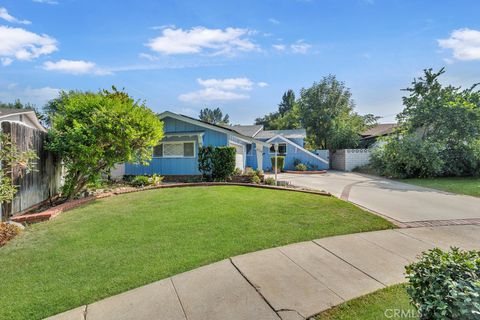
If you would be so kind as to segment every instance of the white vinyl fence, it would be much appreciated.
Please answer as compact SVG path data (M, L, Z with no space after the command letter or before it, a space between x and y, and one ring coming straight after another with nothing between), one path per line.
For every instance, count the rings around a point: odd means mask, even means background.
M330 154L331 164L331 168L335 170L346 171L352 171L354 168L365 165L369 163L371 154L369 149L342 149L334 151Z

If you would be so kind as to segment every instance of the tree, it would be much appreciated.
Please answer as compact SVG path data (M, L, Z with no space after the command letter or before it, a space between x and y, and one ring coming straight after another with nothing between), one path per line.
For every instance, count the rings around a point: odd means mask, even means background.
M428 163L435 163L438 156L443 164L440 170L435 170L435 175L457 176L466 175L480 175L480 92L475 85L467 89L463 89L449 85L443 87L438 78L446 71L442 68L437 73L430 69L424 70L424 76L414 80L411 87L404 89L410 95L403 97L404 110L397 117L400 124L400 130L396 139L404 141L417 141L417 148L425 149L434 144L439 152L430 155ZM394 157L402 159L403 163L407 158L411 162L408 166L412 166L418 160L414 157L409 157L408 150L395 148L386 145L378 154L378 158ZM398 171L397 176L408 175L407 166L402 165ZM398 144L398 142L388 139L387 144ZM378 169L382 171L383 167L379 164ZM387 150L393 150L390 155Z
M163 138L163 124L158 118L145 104L135 101L126 93L112 88L112 91L103 90L97 93L87 92L62 92L51 118L52 126L49 132L49 141L46 146L61 157L67 170L63 191L63 195L68 199L78 194L87 183L95 182L103 174L107 174L115 164L123 162L137 162L145 164L151 159L153 147Z
M299 112L302 125L306 128L309 139L308 143L314 148L327 149L336 149L357 147L360 140L359 133L363 131L367 126L366 121L370 121L375 117L371 115L361 116L354 112L354 104L350 90L343 82L338 81L333 74L323 78L320 82L316 82L309 88L302 88L300 95L299 106Z
M229 124L229 116L230 115L226 114L223 117L223 113L220 108L213 109L207 108L203 108L205 109L200 110L199 119L213 124Z
M296 102L295 97L294 91L290 89L284 93L282 97L282 101L279 105L278 111L280 115L282 117L287 113L292 110Z
M33 167L33 161L38 158L35 152L31 150L24 151L20 151L9 135L0 133L0 161L2 165L0 169L0 203L9 202L12 200L17 191L17 187L13 185L10 176L13 170L22 169L22 173L31 171Z
M298 104L295 99L295 95L293 90L289 89L283 94L282 99L278 106L278 112L270 113L262 117L255 119L255 124L264 126L264 129L269 130L296 129L301 127L299 115L299 111Z

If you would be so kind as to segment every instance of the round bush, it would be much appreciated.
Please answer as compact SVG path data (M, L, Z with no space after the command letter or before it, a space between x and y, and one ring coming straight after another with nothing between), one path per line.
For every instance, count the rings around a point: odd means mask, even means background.
M407 291L418 310L422 319L429 319L442 320L453 319L472 320L480 318L480 251L462 251L457 248L452 248L451 252L445 252L437 248L424 253L419 261L406 267L406 272L409 283L407 287Z

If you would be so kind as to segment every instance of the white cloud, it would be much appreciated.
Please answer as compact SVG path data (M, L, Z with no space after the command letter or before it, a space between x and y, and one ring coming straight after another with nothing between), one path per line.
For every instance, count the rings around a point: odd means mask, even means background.
M7 102L12 102L19 98L23 102L27 103L31 103L37 106L42 106L48 101L58 96L60 89L54 88L48 86L39 88L30 88L32 87L22 88L15 84L9 84L6 91L0 90L0 101Z
M3 19L11 23L26 24L31 24L31 22L27 20L21 20L14 17L9 14L6 8L2 7L0 7L0 19Z
M99 68L96 64L92 62L81 60L68 60L62 59L56 62L48 61L43 64L43 69L50 71L55 71L77 75L89 74L100 75L106 75L113 74L109 71L101 68Z
M39 56L49 54L57 50L57 41L53 38L47 35L43 34L42 35L36 34L21 28L15 28L4 26L0 26L0 57L2 64L7 65L11 63L14 59L21 60L30 60Z
M185 30L168 27L162 30L162 35L152 39L146 44L154 51L165 55L186 54L190 54L201 53L206 51L214 55L233 55L239 51L249 51L258 50L258 46L251 41L247 36L253 33L251 30L238 28L214 29L210 29L203 27L195 27L189 30Z
M265 87L269 86L268 85L268 83L264 82L258 82L257 85L262 88Z
M280 24L280 20L279 22L278 20L273 18L269 18L268 21L273 24Z
M269 84L262 82L255 83L246 77L242 77L240 78L214 79L197 79L198 84L203 87L203 89L179 95L179 100L186 102L224 101L239 100L247 99L250 97L243 92L252 90L254 86L264 87Z
M52 0L33 0L33 2L47 4L54 5L58 4L58 1Z
M302 40L300 40L295 43L290 45L292 52L302 54L306 54L311 47L311 45L306 43Z
M271 46L273 47L273 48L279 51L284 51L286 50L286 46L282 44L276 44Z
M218 79L208 79L204 80L200 78L196 80L200 85L206 88L212 88L224 90L234 90L238 89L243 90L251 90L254 84L251 80L245 77L240 78L236 78Z
M480 60L480 31L467 28L454 30L451 34L450 37L446 39L439 39L438 42L439 46L443 48L452 49L453 51L453 57L458 60Z

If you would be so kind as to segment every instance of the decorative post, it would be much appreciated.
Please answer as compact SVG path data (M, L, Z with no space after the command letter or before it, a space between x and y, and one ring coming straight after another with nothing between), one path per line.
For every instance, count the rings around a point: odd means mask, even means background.
M277 172L278 170L278 150L279 144L277 143L274 144L275 156L275 185L278 186Z

